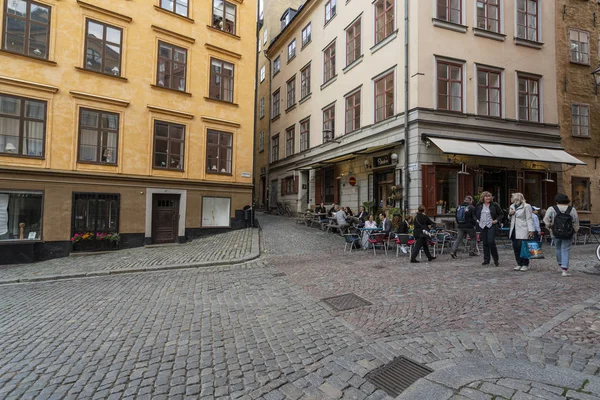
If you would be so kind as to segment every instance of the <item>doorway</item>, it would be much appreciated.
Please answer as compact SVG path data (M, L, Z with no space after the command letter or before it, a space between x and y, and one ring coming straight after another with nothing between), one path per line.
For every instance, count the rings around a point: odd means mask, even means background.
M152 198L152 243L156 244L165 243L173 243L177 241L178 235L179 213L179 205L180 195L166 194L154 194Z

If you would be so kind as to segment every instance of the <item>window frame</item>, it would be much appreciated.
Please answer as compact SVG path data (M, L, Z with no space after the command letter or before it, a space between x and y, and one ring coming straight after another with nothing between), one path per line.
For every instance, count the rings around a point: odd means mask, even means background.
M337 76L336 73L336 40L335 40L323 50L324 59L323 68L323 82L324 84L328 82Z
M504 71L487 67L476 66L477 103L476 105L477 115L493 118L503 118L504 107L503 106L503 72ZM479 88L485 87L487 95L487 107L487 114L481 114L479 111L479 105L482 101L479 95ZM491 100L491 90L498 90L499 94L499 100L498 104L499 110L499 115L491 115L491 106L493 103ZM498 74L499 76L498 83L499 81L499 87L494 87L490 85L490 74ZM482 86L479 82L479 73L486 73L487 84Z
M590 111L590 105L583 103L571 103L571 136L579 138L590 138L590 124L591 120ZM582 116L581 112L582 108L587 109L587 124L585 125L581 123ZM573 123L575 115L579 120L578 124ZM583 127L587 130L586 134L581 133ZM578 110L578 114L573 113L576 106ZM577 127L578 133L574 133L574 128Z
M94 109L86 107L79 107L78 132L77 161L79 163L102 165L110 165L114 166L118 165L119 143L120 113ZM116 132L116 138L114 162L92 161L81 159L82 133L83 128L82 123L82 118L83 112L88 112L97 113L99 125L96 129L92 129L88 127L84 127L88 130L95 130L97 134L96 159L99 160L102 158L101 151L102 148L101 143L101 134L108 131ZM103 115L107 115L110 114L116 116L117 128L113 130L106 128L102 128L102 123Z
M296 38L294 38L288 45L288 57L287 61L288 63L296 57Z
M516 16L515 25L516 30L515 35L516 39L525 40L536 42L540 42L540 8L541 4L538 0L516 0L515 7ZM537 4L535 17L536 19L535 35L535 39L529 39L529 28L527 24L528 18L531 14L529 10L529 1L533 1ZM526 25L519 25L519 15L524 13L525 17ZM525 11L523 12L519 10L519 1L524 1ZM523 37L519 35L519 27L525 27L525 36Z
M327 25L337 14L337 0L327 0L324 6L324 25ZM327 14L329 10L330 15L327 19Z
M452 0L436 0L435 6L436 8L436 19L460 25L463 25L463 13L464 9L463 0L458 0L459 8L457 9L452 8L451 5ZM459 21L452 21L452 10L458 10L459 17ZM445 15L440 15L440 7L443 7ZM443 5L441 4L443 1Z
M524 74L517 74L517 120L521 122L525 122L542 123L542 118L541 111L542 113L541 94L541 78L535 76ZM538 101L537 116L538 116L537 120L531 120L530 115L531 117L530 99L531 95L537 97ZM523 108L520 102L521 96L523 94L527 96L527 108L528 119L521 119L521 109ZM537 93L534 94L530 94L529 89L529 82L533 82L533 81L537 82ZM523 79L527 81L527 91L523 92L520 89L520 80Z
M362 56L362 16L360 16L345 30L346 36L346 66L348 66L357 60ZM356 30L358 24L358 33Z
M591 212L592 205L591 202L592 201L591 194L591 181L590 177L575 176L571 176L571 196L573 208L574 208L579 212ZM583 205L578 204L579 200L578 196L575 195L575 186L574 184L576 181L585 182L584 187L586 191L585 198L588 202L587 208L583 207Z
M335 138L335 104L331 104L333 105L328 106L322 110L322 114L323 122L322 126L323 130L323 143L326 143L325 138L325 130L331 130L331 139ZM331 122L331 126L327 125Z
M464 103L465 98L464 93L465 86L464 79L464 72L465 64L457 61L450 61L443 59L436 59L436 100L436 109L443 111L464 113L465 108ZM460 67L460 103L461 107L460 110L453 110L451 107L451 100L453 96L451 94L451 84L458 81L451 79L450 67ZM446 103L443 109L442 106L441 108L439 99L440 95L440 80L446 82ZM439 75L440 65L441 64L448 68L447 73L448 78L444 79L440 79Z
M373 24L374 32L374 45L381 43L393 33L395 29L395 0L391 0L391 4L386 10L385 5L385 0L378 0L373 3L374 13L374 26ZM384 32L384 36L378 39L378 32L382 29L378 30L377 27L377 23L382 17L384 20L383 30ZM392 24L391 28L388 33L386 30L388 25L386 22L386 17L391 10L392 20L391 19ZM384 10L381 14L377 15L377 7L379 3L383 3Z
M277 89L277 90L273 92L272 97L272 119L274 119L280 116L281 115L280 102L281 101L280 94L280 88ZM274 113L277 112L277 114Z
M286 110L290 109L291 108L295 105L296 105L296 75L293 76L293 77L289 79L286 83Z
M46 101L37 99L11 95L4 93L0 93L0 97L6 97L15 99L19 101L19 117L7 113L3 113L0 108L0 118L4 118L15 119L19 121L19 126L18 145L17 153L12 153L6 152L6 144L4 150L5 151L0 151L0 156L4 157L19 157L26 158L43 159L45 158L48 112L48 102ZM43 104L44 108L43 130L41 139L42 145L41 155L22 154L24 146L23 142L28 139L25 136L25 126L27 121L39 122L42 120L26 117L26 102L28 101L37 102Z
M268 40L268 31L266 28L263 32L263 45L266 45Z
M380 122L392 117L395 115L395 107L396 103L395 94L395 72L393 70L381 76L374 80L374 123ZM377 99L383 96L384 100L383 111L384 109L383 119L377 119L378 112L377 103ZM377 83L384 81L384 90L382 93L378 93L377 88ZM392 92L392 103L391 105L387 103L388 96L387 96L389 92ZM391 84L391 88L388 88L387 82L387 78L391 76L392 80ZM390 111L390 105L393 108ZM388 112L390 113L388 116Z
M573 28L569 28L568 32L569 56L569 62L575 64L584 65L589 66L591 57L590 50L590 32L584 30ZM587 62L581 61L573 60L572 56L573 54L573 50L571 50L571 45L572 41L571 36L572 33L576 33L578 36L577 45L578 45L576 54L580 57L587 56ZM581 49L581 43L582 45L581 36L583 34L587 36L587 53L583 53L580 49Z
M36 224L26 224L24 228L24 239L20 240L20 233L18 225L12 227L18 232L19 236L14 238L0 239L0 243L13 243L26 241L30 243L33 241L39 242L43 240L44 226L44 216L45 194L45 190L17 189L0 189L0 195L7 195L9 203L11 195L16 195L20 197L24 195L29 196L33 199L39 198L39 230L34 230L30 229ZM8 210L7 217L8 215L7 233L9 236L12 234L10 230L11 214ZM36 232L36 239L28 239L28 237L31 232ZM23 215L20 212L21 208L18 208L19 215ZM23 222L20 218L15 220Z
M482 30L493 33L502 34L502 0L497 0L497 5L489 4L490 0L475 0L475 27ZM494 19L489 16L489 12L490 8L497 8L498 20ZM488 28L490 19L492 21L496 21L497 25L497 30L492 30ZM479 7L478 6L479 3L483 4L484 14L481 18L478 14ZM483 20L485 27L483 28L479 26Z
M71 237L77 233L82 234L90 232L94 234L93 241L101 242L96 239L97 233L118 233L121 213L121 195L117 193L87 192L72 192L71 232ZM110 213L102 213L100 209L105 208L108 212L111 208L112 202L116 202L115 219L115 226L110 228ZM94 208L94 212L92 220L92 226L86 224L90 219L91 204ZM78 214L81 210L78 204L80 200L83 204L84 215ZM77 221L85 221L82 229L76 226ZM104 220L105 225L104 229L98 227L98 222ZM99 201L104 200L104 205Z
M301 49L302 49L312 41L312 25L310 21L302 30L301 33Z
M259 118L264 118L265 114L265 98L264 96L260 98L259 103Z
M214 57L210 57L210 63L209 92L208 94L210 99L212 99L229 103L234 103L235 97L235 64ZM213 62L221 62L221 71L225 71L225 65L231 66L232 75L229 77L225 75L221 72L221 73L217 75L221 77L219 84L215 83L213 87L213 74L214 74L218 74L213 70ZM219 89L219 95L224 97L225 91L223 83L224 79L230 79L230 84L231 100L227 100L223 98L219 98L213 97L212 88L218 85ZM214 81L216 82L216 75Z
M295 124L292 126L287 128L285 134L286 132L285 141L286 139L285 156L286 158L294 155L295 153Z
M262 83L266 78L266 67L264 64L261 68L260 73L260 82Z
M361 127L361 111L362 107L361 96L361 90L360 88L348 94L344 99L345 109L345 134L347 134L359 130ZM348 105L350 100L352 100L352 104ZM358 118L358 125L356 125L356 121ZM350 128L349 125L349 120L350 122Z
M184 164L185 166L185 153L186 125L181 124L172 122L155 119L153 125L154 126L153 133L152 165L153 169L174 171L181 172L185 171ZM181 153L181 157L180 168L174 168L167 166L164 167L160 166L156 166L156 145L157 139L156 132L156 128L158 124L162 124L167 126L168 136L166 139L162 137L160 140L166 140L168 142L167 147L167 165L171 154L171 142L177 142L181 143L182 148ZM172 126L179 127L183 129L183 139L170 138L170 127Z
M233 176L233 162L234 158L233 153L234 146L233 145L233 133L209 128L206 134L206 174L213 174ZM228 164L226 165L229 171L223 172L221 163L222 161L220 158L220 153L223 148L230 151L231 155L231 159L227 160ZM209 148L217 148L217 154L216 158L217 162L217 169L212 171L209 161ZM218 141L217 145L209 143L209 134L218 135ZM230 145L226 146L226 145L221 144L221 138L224 136L229 136Z
M18 15L8 13L8 4L9 0L5 0L3 8L2 29L2 42L1 46L2 50L12 53L43 60L49 60L51 27L52 19L52 8L50 5L30 0L21 0L26 2L26 13L25 17ZM25 29L23 40L23 52L8 49L6 45L8 38L8 17L24 21ZM31 25L46 26L46 52L45 56L38 56L33 53L31 55L29 50L31 37ZM48 23L46 24L36 21L32 21L30 17L32 4L41 7L48 8Z
M156 81L156 86L163 88L169 89L185 93L187 89L187 74L188 70L187 66L188 58L188 50L182 47L160 40L158 42L158 51ZM160 85L160 70L161 60L164 59L168 61L168 63L171 72L170 76L171 84L174 77L173 70L173 64L178 63L174 59L175 50L185 53L184 75L183 73L184 84L184 88L180 89L177 87L167 86L166 84ZM165 57L162 57L160 53L161 46L170 47L171 54L171 58L167 60Z
M279 150L279 135L281 134L277 133L279 134L274 135L271 140L271 162L274 162L279 161L280 157Z
M189 18L190 1L188 0L183 0L186 1L186 7L185 5L186 10L186 14L185 15L177 12L177 6L179 1L182 1L180 0L174 0L172 1L173 5L173 9L172 10L163 6L162 4L162 0L160 0L159 3L159 8L184 17Z
M300 152L306 151L310 149L310 117L307 117L299 122L300 128L299 127L300 135Z
M312 91L311 90L311 63L308 64L300 70L301 76L300 78L301 80L301 97L300 101L301 101L311 95ZM304 91L306 87L306 92L304 92Z
M123 54L123 29L119 27L91 18L85 17L85 31L83 69L99 73L110 76L122 77L122 70L123 62L122 58ZM108 73L104 71L105 63L105 56L104 51L108 43L113 46L118 44L102 39L98 39L102 44L103 51L101 57L100 71L88 67L87 62L89 26L90 21L103 27L103 36L106 37L107 27L120 31L120 38L121 42L118 45L120 51L119 54L119 63L118 68L119 72L117 75ZM186 65L187 63L187 55L186 57Z
M259 153L265 152L264 151L264 144L265 132L264 130L259 133L259 142L258 149Z
M279 73L281 69L281 63L280 56L277 56L273 61L273 77Z
M226 6L228 5L233 6L235 11L234 15L233 28L231 32L225 29L226 25L227 24L223 23L223 27L221 28L215 26L215 1L218 0L213 0L212 3L211 14L212 20L211 27L213 28L232 35L236 35L237 29L238 18L237 5L229 1L223 0L223 10L222 21L226 21L225 16L226 18Z

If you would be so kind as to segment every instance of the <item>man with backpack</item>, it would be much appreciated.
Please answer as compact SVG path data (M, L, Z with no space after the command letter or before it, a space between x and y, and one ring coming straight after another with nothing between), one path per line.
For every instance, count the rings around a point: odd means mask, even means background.
M477 223L475 217L475 208L473 205L473 196L466 196L463 203L457 208L456 215L456 220L458 227L458 236L453 245L450 254L452 258L457 258L456 252L462 241L465 236L468 235L469 255L471 256L475 256L476 236L475 228Z
M567 195L559 193L555 198L556 205L547 209L546 214L543 221L550 230L556 249L556 256L558 264L562 271L562 276L566 277L571 275L568 271L569 265L569 258L573 235L578 231L579 227L578 215L575 209L569 205L570 201Z

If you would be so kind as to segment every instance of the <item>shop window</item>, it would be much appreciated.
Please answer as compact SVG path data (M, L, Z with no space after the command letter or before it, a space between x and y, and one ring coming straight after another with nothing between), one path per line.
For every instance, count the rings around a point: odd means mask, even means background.
M591 211L590 196L590 179L588 178L572 177L572 204L575 209L579 211Z
M452 214L457 206L467 194L473 195L473 175L459 175L456 167L444 166L422 165L422 178L423 182L422 195L422 202L426 209L428 215L435 215Z
M40 240L42 229L42 206L43 194L39 192L0 191L0 241L13 240Z
M120 207L120 194L89 193L73 193L72 235L81 234L92 233L96 239L99 233L117 233Z
M328 169L324 171L323 181L324 185L324 202L331 205L335 200L335 178L334 169Z
M211 197L202 197L202 227L230 227L230 217L231 199L229 198Z

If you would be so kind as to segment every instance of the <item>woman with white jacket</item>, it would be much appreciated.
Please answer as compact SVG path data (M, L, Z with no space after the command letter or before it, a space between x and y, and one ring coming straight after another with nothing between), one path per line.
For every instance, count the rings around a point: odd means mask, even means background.
M517 266L513 269L516 271L527 271L529 268L529 259L520 257L522 242L533 238L535 230L534 227L532 207L526 203L524 196L520 193L514 193L511 197L511 201L512 203L509 210L510 226L509 237L511 238Z

